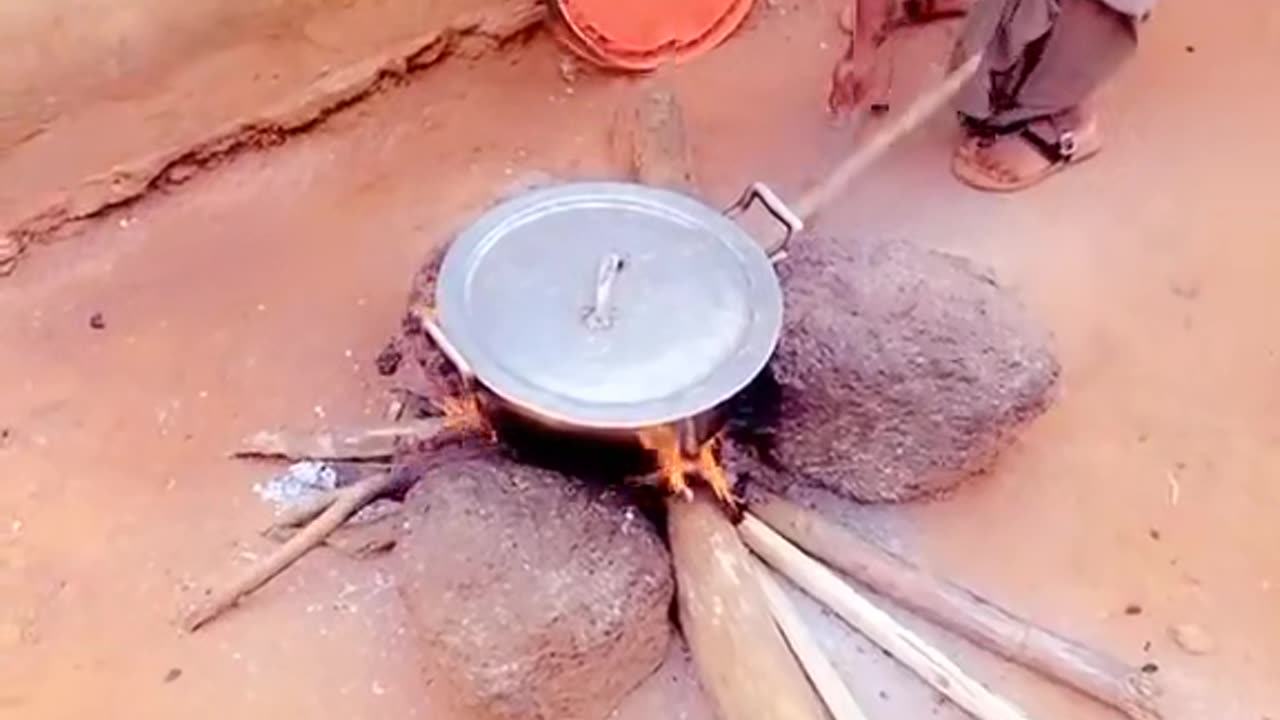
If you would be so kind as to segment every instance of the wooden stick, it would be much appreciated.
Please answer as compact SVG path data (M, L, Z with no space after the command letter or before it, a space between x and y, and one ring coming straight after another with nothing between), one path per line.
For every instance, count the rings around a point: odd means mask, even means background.
M972 57L935 86L916 99L904 112L836 167L824 181L812 188L792 206L797 215L806 220L816 215L832 200L843 191L852 180L878 159L896 142L915 129L947 103L978 70L982 57L980 53Z
M312 522L333 504L339 496L339 490L333 490L319 493L279 512L273 520L272 524L268 527L267 532L271 532L279 529L296 528Z
M967 674L945 655L863 597L826 567L806 555L748 512L739 525L739 532L748 546L769 564L838 614L847 622L913 671L939 692L979 720L1028 720L1028 716L1011 702L995 694Z
M676 573L680 624L702 684L722 720L822 720L823 708L773 620L750 557L718 501L702 488L696 489L692 501L674 497L668 499L668 533Z
M435 439L446 430L444 419L432 418L413 422L395 423L317 433L302 433L291 431L261 431L245 439L241 447L230 454L236 458L282 458L292 460L371 460L391 458L404 441L420 442Z
M830 661L801 619L794 605L773 576L773 572L756 558L752 563L756 570L758 580L771 612L792 651L800 661L806 674L825 704L833 720L867 720L867 717Z
M983 648L1118 709L1135 720L1157 720L1162 716L1157 702L1163 692L1151 677L1118 659L1050 631L995 604L969 590L932 575L821 515L778 497L761 493L753 499L751 511L761 520L807 552L873 590L934 623L965 638Z
M681 629L690 649L701 684L722 720L821 720L823 708L771 617L747 551L719 503L700 487L690 500L668 497L668 534L676 575ZM623 169L641 182L696 193L695 180L680 107L676 97L657 79L647 84L637 103L617 114L614 138L623 157Z
M642 86L646 89L640 96L622 105L615 114L610 137L615 159L625 172L644 184L671 189L691 194L696 193L697 181L693 168L692 155L686 136L682 109L672 92L664 87L661 79L655 78Z
M398 503L392 503L384 513L373 516L368 520L357 524L353 522L354 517L338 527L323 540L323 545L355 559L363 559L388 551L394 547L401 536L402 514ZM263 531L262 536L277 543L285 543L304 528L293 526L274 525ZM372 502L355 514L357 515L374 506Z
M370 476L337 491L332 504L313 521L268 556L250 567L226 587L210 594L206 600L188 612L182 621L182 628L188 632L193 632L217 617L291 565L313 548L324 542L326 538L352 515L373 499L394 487L399 480L393 473Z
M264 534L268 536L279 531L299 527L311 522L333 503L337 496L336 490L319 491L278 510ZM363 477L380 472L389 472L396 467L394 463L370 461L326 461L324 462L338 474L339 487L350 484ZM354 477L347 473L355 473Z

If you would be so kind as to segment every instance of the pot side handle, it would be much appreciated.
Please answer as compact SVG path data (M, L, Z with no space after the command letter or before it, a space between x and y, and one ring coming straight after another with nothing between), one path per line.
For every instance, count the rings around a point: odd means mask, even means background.
M464 383L469 385L474 379L474 372L469 364L437 323L433 308L419 307L413 310L413 314L423 330L460 375Z
M757 181L748 186L738 200L725 211L726 216L734 218L742 214L756 201L760 201L774 218L784 226L786 232L781 241L765 248L766 254L776 263L785 257L787 248L793 236L803 231L804 224L800 217L769 187L765 183Z

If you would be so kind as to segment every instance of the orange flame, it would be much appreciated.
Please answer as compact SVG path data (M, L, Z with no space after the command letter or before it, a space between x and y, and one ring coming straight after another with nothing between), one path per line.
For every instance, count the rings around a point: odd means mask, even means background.
M445 397L438 403L443 416L445 428L452 431L463 432L486 432L493 438L495 434L480 405L479 395L471 390L466 390L462 395ZM414 310L421 319L433 323L438 322L436 309L429 305L421 305Z
M721 441L720 436L716 436L702 446L699 450L699 454L696 465L699 474L720 500L733 504L735 499L732 493L733 482L725 469L716 457L716 451Z
M658 468L667 490L673 494L692 499L692 492L687 483L686 474L688 464L680 449L679 437L674 427L668 426L643 429L639 434L640 442L644 448L654 453Z
M443 420L446 429L459 432L484 432L492 434L493 430L489 424L481 408L478 396L471 391L463 395L443 398L440 402L440 409L443 414Z
M707 484L720 501L733 505L737 502L732 493L733 482L716 457L716 450L720 441L719 435L701 445L695 458L688 457L681 451L678 435L674 427L663 426L640 431L640 442L644 448L654 453L663 485L669 493L689 499L693 496L689 483L690 476L697 477Z

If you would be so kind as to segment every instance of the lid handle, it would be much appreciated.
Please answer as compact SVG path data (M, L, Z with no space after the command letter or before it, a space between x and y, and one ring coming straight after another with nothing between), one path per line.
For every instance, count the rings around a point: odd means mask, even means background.
M612 298L617 277L626 265L625 259L619 253L611 253L604 257L598 267L593 304L585 310L584 321L588 328L596 331L608 329L612 326L614 317Z

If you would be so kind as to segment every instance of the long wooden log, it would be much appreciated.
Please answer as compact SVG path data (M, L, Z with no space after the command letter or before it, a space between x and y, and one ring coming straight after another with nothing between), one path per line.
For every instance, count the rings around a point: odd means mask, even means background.
M235 458L277 458L291 460L378 460L391 458L403 443L432 441L445 433L449 427L444 419L432 418L407 422L399 422L332 430L314 433L289 430L260 431L244 439L239 447L229 454Z
M722 720L819 720L824 717L822 707L771 617L750 557L719 502L699 487L691 500L668 498L668 533L677 579L677 602L682 632L689 646L702 685ZM658 81L649 83L635 102L617 113L613 136L625 172L641 182L695 194L697 188L678 99Z
M636 99L621 106L615 115L611 135L612 149L624 172L642 183L688 193L696 193L697 181L693 168L691 150L687 141L681 108L673 93L661 86L661 81L654 79Z
M778 629L762 591L752 559L718 501L702 488L697 488L691 501L672 496L668 501L668 531L677 581L677 604L682 632L689 646L703 688L715 706L720 720L822 720L823 708Z
M862 596L825 566L807 555L749 512L738 526L742 538L750 548L770 565L826 605L848 623L918 675L940 693L979 720L1028 720L1028 716L1017 706L988 689L969 675L937 649Z
M762 493L752 501L751 512L799 547L872 590L924 618L967 639L985 649L1124 712L1135 720L1159 720L1161 689L1150 676L1116 658L1050 631L997 605L970 590L930 574L833 521L779 497Z
M826 706L833 720L867 720L867 716L859 705L851 692L800 616L793 603L773 576L773 572L759 560L754 560L758 579L771 612L792 651L799 660L806 674Z

